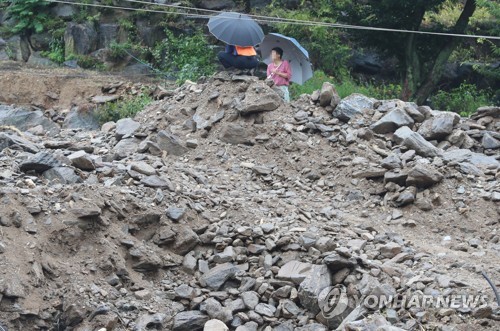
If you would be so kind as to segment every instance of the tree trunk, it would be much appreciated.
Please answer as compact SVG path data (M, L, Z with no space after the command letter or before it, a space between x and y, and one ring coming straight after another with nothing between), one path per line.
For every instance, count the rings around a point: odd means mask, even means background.
M401 99L405 101L409 100L411 96L413 96L418 87L418 86L421 81L421 67L419 55L418 56L416 45L417 45L416 38L417 36L414 34L409 34L405 51L405 77L403 82ZM419 30L422 21L425 14L426 9L424 7L420 7L416 10L414 23L413 30Z
M405 53L405 61L406 65L405 78L403 83L401 99L407 102L415 92L421 80L420 75L421 68L420 65L420 61L415 45L415 35L413 34L408 38L407 47Z
M445 65L451 54L458 44L459 42L458 37L448 37L448 42L444 44L444 45L436 56L434 63L427 76L426 80L415 93L415 97L417 104L423 104L432 92L440 79L444 70ZM453 33L463 34L468 24L470 18L473 14L476 8L476 0L467 0L463 10L453 29Z

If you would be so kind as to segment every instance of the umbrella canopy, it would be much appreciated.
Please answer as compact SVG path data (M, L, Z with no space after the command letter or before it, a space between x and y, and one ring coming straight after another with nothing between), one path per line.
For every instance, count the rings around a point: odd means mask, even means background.
M261 28L257 23L257 22L247 15L234 12L225 12L210 18L208 23L209 31L218 39L230 45L245 46L253 46L259 44L264 39L264 34Z
M271 33L266 35L260 46L261 53L265 63L267 64L271 63L271 52L273 47L279 47L283 49L283 59L289 61L292 72L292 76L291 81L301 85L313 76L313 71L312 66L309 60L309 55L307 50L301 46L297 40L291 37L289 37L276 33Z

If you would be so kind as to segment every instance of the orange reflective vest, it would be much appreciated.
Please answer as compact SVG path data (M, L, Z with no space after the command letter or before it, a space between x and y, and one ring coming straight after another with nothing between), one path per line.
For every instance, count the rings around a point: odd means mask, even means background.
M257 54L253 46L244 47L242 46L235 46L237 54L239 55L246 56L256 56Z

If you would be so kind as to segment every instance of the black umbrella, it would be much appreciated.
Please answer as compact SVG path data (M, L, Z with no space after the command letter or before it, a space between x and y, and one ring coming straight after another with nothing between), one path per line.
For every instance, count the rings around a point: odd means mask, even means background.
M264 38L264 34L261 28L257 23L257 22L247 15L234 12L225 12L210 18L208 23L209 31L218 39L230 45L245 46L253 46L259 44Z

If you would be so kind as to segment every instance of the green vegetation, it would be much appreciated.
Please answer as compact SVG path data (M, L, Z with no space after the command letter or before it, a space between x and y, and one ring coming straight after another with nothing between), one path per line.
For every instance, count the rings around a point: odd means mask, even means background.
M178 82L183 82L187 80L195 81L202 76L210 75L214 73L216 66L214 53L210 50L208 42L202 31L198 31L192 35L182 35L176 36L170 30L166 29L167 38L157 44L152 51L153 63L156 67L172 76L176 77Z
M129 117L132 118L138 113L143 110L146 106L152 102L153 100L148 94L144 93L144 94L129 99L121 100L112 103L108 103L98 108L96 114L99 121L101 125L107 122L112 121L117 121L120 119Z
M42 51L41 54L42 56L46 57L52 61L56 63L61 64L65 61L65 57L64 40L62 37L58 38L53 37L49 45L50 49L49 51Z
M485 91L478 91L475 85L463 83L458 87L448 92L440 91L432 98L433 107L436 109L455 112L459 113L462 116L468 116L475 112L479 107L489 105L491 104L491 92Z
M17 24L12 29L11 33L29 33L34 32L39 33L43 31L45 25L49 19L47 12L47 8L51 4L43 0L13 0L8 8L9 15L16 20Z
M319 70L314 72L314 76L302 85L294 84L290 85L290 92L293 99L298 98L302 93L310 94L316 90L320 90L324 82L329 82L335 85L335 87L341 99L354 93L359 93L378 99L390 99L399 98L401 94L401 86L393 84L367 83L363 83L357 82L353 77L348 76L338 79L327 75L322 71Z

